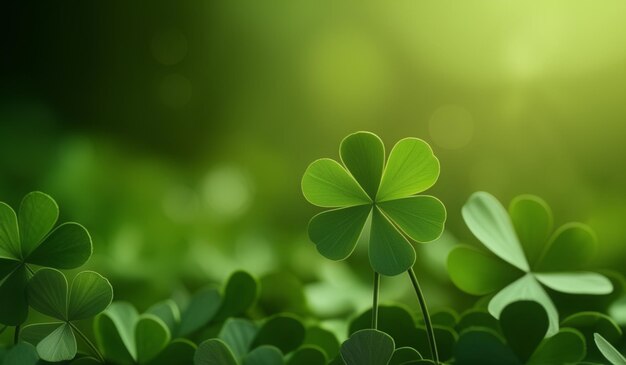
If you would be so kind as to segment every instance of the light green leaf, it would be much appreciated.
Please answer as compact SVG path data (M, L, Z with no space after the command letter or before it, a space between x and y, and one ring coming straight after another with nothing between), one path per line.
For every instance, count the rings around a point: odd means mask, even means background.
M527 274L502 290L491 299L488 306L489 311L494 317L499 318L502 311L507 305L516 301L525 300L535 301L542 305L547 312L549 324L547 336L555 335L559 328L559 321L558 313L552 301L544 290L532 274Z
M282 353L286 354L296 349L303 343L305 336L305 328L302 322L294 316L289 314L278 314L265 321L258 331L251 348L255 348L262 345L269 345L274 346L279 349Z
M327 359L325 353L319 348L315 346L303 346L296 350L289 358L286 365L326 365Z
M430 242L440 237L443 231L446 218L446 210L442 202L436 198L431 196L415 196L406 198L386 201L376 204L406 235L418 242Z
M367 204L371 202L365 191L361 188L351 175L337 162L331 159L326 158L317 160L310 164L305 173L302 179L301 188L306 199L313 204L322 207L340 207Z
M414 349L410 347L402 347L395 350L391 359L388 365L403 365L410 364L415 361L423 359L420 353Z
M0 201L0 257L20 259L22 257L20 246L17 217L14 210L8 205Z
M327 258L333 260L342 260L347 258L353 251L363 230L365 224L371 210L371 206L367 205L357 206L326 211L318 214L311 219L308 228L309 237L316 245L318 251Z
M576 294L583 294L602 295L611 293L613 290L613 286L610 280L600 274L589 272L560 272L556 273L534 273L537 280L549 288L563 293Z
M491 254L470 246L465 245L461 245L452 249L448 255L447 266L450 277L453 283L465 292L475 295L483 295L491 293L504 287L522 276L523 272L503 261Z
M67 313L68 303L67 299L68 293L68 283L63 273L55 269L44 268L37 271L28 283L28 299L29 303L33 308L41 313L58 319L65 320L68 318Z
M538 259L553 228L553 220L552 213L549 206L539 197L532 195L522 195L513 199L509 206L509 214L526 256L528 262L533 263Z
M92 253L92 243L90 235L84 227L77 223L64 223L51 232L44 240L27 258L27 262L42 266L51 267L62 269L72 269L80 266L88 260Z
M149 362L150 365L161 365L184 364L192 364L196 349L196 345L192 342L186 339L175 339L169 343L165 349L158 354L156 358Z
M165 324L157 317L151 314L142 314L139 318L135 326L135 340L137 352L137 362L140 364L145 364L157 356L166 346L170 339L170 333Z
M264 345L256 348L249 353L243 360L242 365L283 365L284 363L282 354L279 349L273 346Z
M508 213L496 198L488 193L484 192L477 192L472 194L462 209L462 215L468 227L477 238L491 251L499 257L523 271L529 271L529 266L510 219Z
M596 245L596 237L593 231L586 225L579 223L569 223L560 227L553 235L541 256L535 266L535 271L571 271L581 268L593 255Z
M176 328L180 322L180 311L178 305L172 299L168 299L161 302L155 304L146 310L146 313L155 315L161 319L167 326L170 332L171 333L175 333Z
M438 159L435 157L431 148L425 141L415 138L405 138L396 143L389 156L382 178L376 200L378 202L407 197L424 191L431 187L438 179L440 167Z
M69 324L63 323L56 329L41 341L37 344L36 348L40 358L47 361L53 362L57 362L65 360L71 360L76 356L77 348L76 340L73 332Z
M516 301L506 306L500 314L500 322L503 334L506 339L508 344L523 362L527 361L544 338L548 328L548 318L545 309L538 303L534 301Z
M194 357L194 365L238 365L232 353L226 344L222 340L216 339L210 339L203 342L199 345Z
M181 314L180 324L177 331L177 335L184 337L189 335L206 325L217 313L222 303L222 297L218 290L214 288L206 288L200 290L193 295L185 310Z
M19 225L21 244L21 250L23 257L27 257L41 242L50 231L58 219L59 209L55 201L49 195L36 191L28 194L24 197L20 205L19 212Z
M23 265L16 268L14 266L12 273L5 277L4 281L0 281L0 323L11 326L15 326L21 324L26 320L28 313L28 304L26 291L28 280L28 273ZM5 261L5 265L9 264Z
M347 365L387 365L392 357L395 347L394 340L388 335L381 331L370 329L365 329L355 333L347 340L343 343L340 352L343 359Z
M37 353L36 349L31 343L21 342L16 345L7 352L4 358L0 357L0 361L4 365L37 365L39 362L39 357Z
M101 314L97 317L94 323L94 331L96 340L99 346L103 351L105 357L115 362L125 364L134 362L137 357L135 334L135 326L139 316L136 310L130 303L124 302L114 302Z
M257 332L257 328L251 321L237 318L228 318L219 333L218 337L228 345L237 360L241 360L245 354L247 354L251 344L255 337Z
M340 146L340 151L341 159L344 164L363 189L367 192L370 198L374 201L380 183L384 164L385 154L384 145L381 139L373 133L367 132L356 132L343 139Z
M369 250L369 258L372 268L378 273L389 276L394 276L403 273L414 265L416 257L415 251L411 245L406 239L377 208L372 210L372 219Z
M536 350L526 365L561 364L577 364L585 358L586 352L586 346L584 337L577 330L565 328L560 330L557 334L544 340Z
M92 317L106 309L111 303L113 296L113 289L108 280L96 272L90 271L83 271L76 275L72 282L72 286L70 293L68 308L68 316L69 320L79 320Z
M226 319L226 318L243 314L255 303L258 297L259 293L257 280L247 272L243 271L236 271L229 278L225 288L223 297L220 308L214 319L217 321Z
M613 365L626 365L626 358L613 347L603 336L595 332L594 337L594 341L597 347L604 357Z

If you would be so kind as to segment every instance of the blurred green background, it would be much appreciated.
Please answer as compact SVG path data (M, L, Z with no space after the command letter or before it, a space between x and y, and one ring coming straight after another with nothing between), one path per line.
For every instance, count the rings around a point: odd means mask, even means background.
M268 302L277 306L329 319L342 318L370 305L370 273L365 245L348 262L334 263L322 258L305 236L308 219L318 211L303 200L299 181L308 163L319 157L337 158L339 142L347 133L368 129L380 135L389 149L401 137L416 136L430 142L443 165L439 183L429 192L441 198L449 210L447 232L439 242L418 246L418 271L432 306L466 307L473 300L453 287L445 271L446 253L456 241L475 242L461 220L460 209L471 192L485 189L506 203L521 192L541 195L554 209L557 224L575 220L589 223L597 232L600 244L591 266L626 271L626 193L626 3L622 1L416 1L374 2L352 1L118 1L14 2L6 12L0 91L0 199L16 207L24 193L38 189L53 195L60 205L62 219L82 222L94 236L95 254L89 265L112 279L117 299L129 299L143 309L154 301L224 279L235 269L246 269L264 280ZM414 302L407 277L384 279L381 300ZM304 296L290 295L302 284Z

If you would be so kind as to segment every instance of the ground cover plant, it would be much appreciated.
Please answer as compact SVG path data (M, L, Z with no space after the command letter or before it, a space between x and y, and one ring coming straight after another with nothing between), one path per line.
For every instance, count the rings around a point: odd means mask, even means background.
M364 245L371 276L370 297L361 311L349 313L332 322L305 308L305 284L284 274L260 278L246 270L232 271L223 283L199 283L190 295L182 296L173 289L161 301L141 305L116 298L116 287L96 271L80 269L92 256L92 239L86 228L74 222L57 225L59 209L53 198L39 191L25 195L16 213L8 204L0 203L0 328L10 339L0 350L0 365L68 364L314 365L520 364L626 364L624 356L624 280L619 273L595 270L587 264L598 242L591 226L580 223L567 223L554 230L554 218L548 204L536 195L522 195L512 200L508 212L494 196L483 191L472 194L459 212L447 211L441 200L423 193L434 186L440 175L440 163L429 144L418 138L400 139L387 155L382 140L371 132L354 132L340 143L339 161L327 158L315 160L305 171L300 184L305 199L316 206L329 209L316 214L308 224L308 238L332 268L344 260L350 265ZM422 290L416 269L426 260L416 254L416 246L438 244L449 214L460 215L482 246L455 244L446 259L450 280L462 291L474 296L473 304L461 309L429 306L427 298L435 292ZM405 276L404 289L413 290L417 299L414 305L384 301L382 283L393 283Z

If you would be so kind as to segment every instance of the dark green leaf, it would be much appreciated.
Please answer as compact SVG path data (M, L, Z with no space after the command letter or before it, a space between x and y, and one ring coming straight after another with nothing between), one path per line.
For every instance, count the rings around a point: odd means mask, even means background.
M279 314L268 319L260 328L252 344L251 348L255 348L262 345L269 345L277 347L282 353L286 354L296 349L303 343L305 336L305 330L304 326L300 320L294 316L287 314Z
M36 347L39 357L44 360L52 362L56 362L73 359L76 355L77 351L77 346L74 334L69 324L63 323L46 337L38 343Z
M150 365L161 365L184 364L192 364L197 345L190 341L185 339L175 339L169 343L165 349L158 354L156 358L149 362Z
M31 343L21 342L16 345L8 351L5 355L3 359L0 356L0 361L4 365L35 365L39 364L39 357L37 353L36 349Z
M27 294L26 290L28 281L28 272L24 266L19 266L0 283L0 323L11 326L19 325L26 320L28 313L28 307Z
M416 329L415 320L408 310L402 306L396 305L380 305L378 309L378 329L393 338L396 346L401 347L413 347L417 346ZM361 314L350 323L349 334L353 334L361 330L371 328L371 324L372 310L370 309Z
M244 313L256 302L259 293L258 284L255 278L245 271L237 271L231 275L225 288L220 308L214 318L215 321L223 320L229 317L240 315Z
M313 217L309 223L308 232L311 241L315 243L318 251L327 258L333 260L342 260L348 257L353 251L362 232L372 207L368 205L361 205L352 207L331 210L320 213Z
M155 315L163 321L167 326L170 332L171 333L175 333L176 328L180 322L180 313L178 305L171 299L168 299L161 302L155 304L150 307L146 312L146 313Z
M569 223L562 226L554 233L544 251L535 266L535 271L541 272L560 271L571 271L581 268L593 255L596 245L596 237L594 232L586 225L579 223Z
M539 257L552 231L553 227L553 222L552 213L549 206L539 197L532 195L522 195L513 199L509 206L509 214L526 256L530 263L535 263Z
M433 328L438 352L440 360L446 361L452 357L454 352L454 347L457 341L457 333L451 328L435 325ZM415 330L416 348L424 356L432 358L428 337L425 327L420 326Z
M524 363L528 360L545 336L548 329L548 317L545 310L540 304L533 301L517 301L505 307L500 316L500 321L503 334L506 339L508 344Z
M257 328L254 323L248 320L236 318L228 318L219 333L218 337L228 345L237 360L241 360L248 352L251 344L255 337L257 332Z
M442 202L436 198L431 196L414 196L406 198L398 199L381 202L377 204L387 216L393 222L408 236L415 241L420 242L429 242L435 240L440 237L443 231L446 218L446 210Z
M19 240L18 226L17 217L14 210L8 205L0 201L0 257L17 259L22 258Z
M250 352L243 360L242 365L283 365L284 363L282 354L278 348L272 346L264 345L265 346L260 346Z
M415 250L406 239L378 209L373 209L369 249L369 259L373 269L378 273L389 276L394 276L403 273L414 265L416 257Z
M55 269L44 268L37 271L28 283L28 299L30 304L33 308L41 313L63 321L67 319L68 297L68 283L63 273Z
M455 364L462 365L521 365L522 363L508 347L504 343L495 332L487 329L472 329L461 333L455 349Z
M315 346L303 346L294 352L291 356L287 362L287 365L326 365L327 359L325 353L319 348Z
M92 251L92 243L90 235L84 227L77 223L64 223L56 228L25 260L30 263L42 266L51 267L62 269L71 269L79 267L87 261L91 255Z
M165 324L157 317L151 314L142 314L139 318L135 326L135 339L137 354L137 362L140 364L145 364L156 357L165 347L168 343L170 339L170 334Z
M325 353L327 358L331 359L336 357L339 353L340 345L335 335L331 332L327 330L317 326L313 326L308 328L307 328L305 337L304 344L310 345L314 345L322 349Z
M560 330L557 334L544 340L528 361L527 365L558 364L564 364L577 363L585 358L586 352L586 344L584 338L577 330L566 328Z
M96 272L90 271L83 271L76 275L72 283L68 306L68 316L69 320L78 320L90 318L105 310L111 303L113 296L113 289L108 280Z
M388 365L403 365L410 364L415 361L423 359L420 353L414 349L410 347L400 347L394 351L393 355Z
M343 359L347 365L387 365L392 357L395 347L392 337L380 331L371 329L366 329L358 331L342 344L340 352Z
M214 288L206 288L199 291L192 296L190 302L181 314L180 324L177 331L177 335L184 337L193 333L206 325L215 315L218 311L222 302L222 298L218 290Z

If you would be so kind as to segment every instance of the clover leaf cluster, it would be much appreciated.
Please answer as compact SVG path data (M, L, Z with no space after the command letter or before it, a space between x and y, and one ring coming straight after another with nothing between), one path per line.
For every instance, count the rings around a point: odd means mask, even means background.
M440 166L429 145L422 140L415 138L401 139L392 149L385 164L385 146L377 135L367 132L358 132L348 136L341 142L340 155L342 163L327 158L319 159L310 164L303 176L301 185L304 196L311 204L332 209L318 214L309 222L309 236L323 256L333 260L343 260L351 255L369 218L370 222L369 247L369 260L374 271L384 275L393 276L405 272L414 265L416 258L415 250L407 240L406 235L416 242L427 242L437 239L442 233L446 217L445 207L436 197L425 195L416 195L432 187L438 179Z

